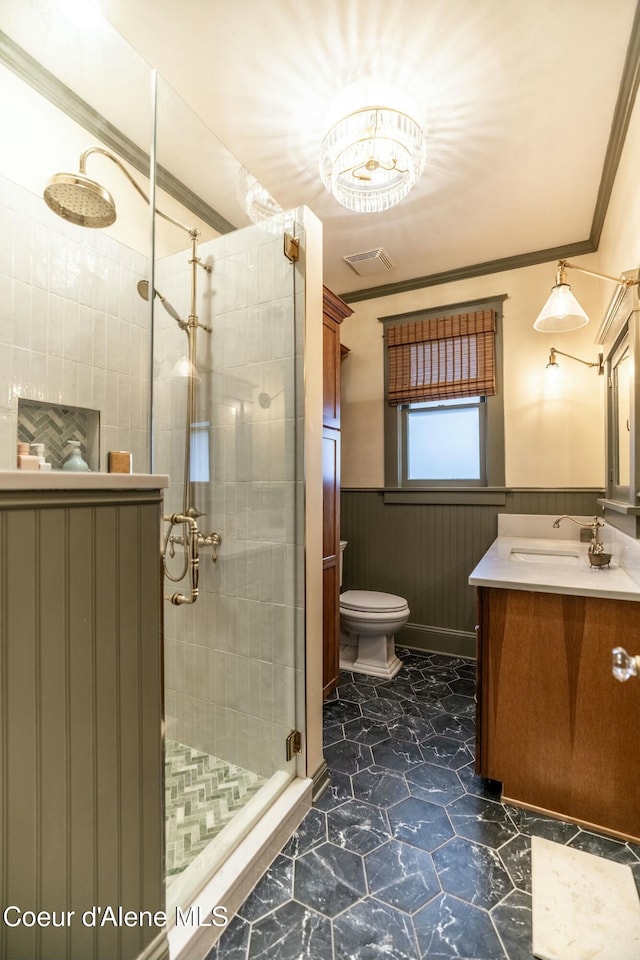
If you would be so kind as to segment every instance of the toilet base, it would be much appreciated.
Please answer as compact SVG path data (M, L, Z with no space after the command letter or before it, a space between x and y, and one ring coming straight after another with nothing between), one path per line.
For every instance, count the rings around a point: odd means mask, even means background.
M342 633L340 643L340 669L362 674L388 679L395 677L403 665L395 653L395 639L393 635L364 636L353 636Z

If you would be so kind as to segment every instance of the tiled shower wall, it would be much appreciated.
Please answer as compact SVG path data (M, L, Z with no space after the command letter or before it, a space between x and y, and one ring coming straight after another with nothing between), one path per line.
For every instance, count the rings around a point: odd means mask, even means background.
M137 296L136 281L149 273L149 259L98 230L88 229L64 222L48 209L43 199L0 176L0 402L0 469L16 468L17 397L43 402L98 410L100 415L100 470L106 470L106 450L131 450L134 472L149 472L149 432L150 334L148 305Z
M294 366L295 362L293 267L282 254L282 230L274 236L255 226L203 244L199 255L213 267L211 275L197 270L199 320L213 326L213 333L198 332L198 435L208 452L192 474L197 507L206 513L198 522L203 532L218 531L223 539L215 564L205 548L200 559L200 596L194 607L165 605L165 676L167 735L266 777L283 766L285 738L293 723L295 666L294 621L300 610L296 603L296 495ZM167 511L181 508L185 428L186 380L175 376L175 362L186 353L187 339L175 322L157 305L155 355L155 469L171 474L172 482L166 498ZM187 252L164 260L157 268L156 286L184 318L189 313ZM187 592L187 580L164 586ZM170 567L180 567L179 554Z

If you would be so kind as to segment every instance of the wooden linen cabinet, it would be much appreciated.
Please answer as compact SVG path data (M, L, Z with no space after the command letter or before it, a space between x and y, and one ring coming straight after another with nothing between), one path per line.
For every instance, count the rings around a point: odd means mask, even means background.
M337 685L339 670L340 630L339 620L340 566L340 365L341 358L340 327L343 320L353 312L349 306L325 286L323 292L323 451L322 459L323 475L323 697L327 696Z

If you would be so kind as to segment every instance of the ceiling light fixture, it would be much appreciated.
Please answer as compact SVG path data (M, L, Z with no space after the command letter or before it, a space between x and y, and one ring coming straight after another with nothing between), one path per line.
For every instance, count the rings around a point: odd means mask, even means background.
M371 213L384 211L401 201L418 181L424 169L426 152L424 136L419 125L407 114L384 107L367 107L349 114L332 126L322 140L320 151L320 167L324 185L345 208L360 213Z
M566 269L573 269L600 279L609 280L620 285L615 295L618 305L630 286L637 285L640 281L617 277L593 271L570 263L566 260L559 260L555 284L552 288L551 293L534 323L534 329L543 332L564 332L577 329L587 324L589 319L587 315L573 294L570 286L566 281Z
M546 368L552 371L559 371L559 366L556 360L556 355L560 355L574 360L591 368L597 367L598 375L603 375L604 372L603 356L601 352L598 357L598 361L594 362L585 361L579 358L563 352L551 347L550 350L549 361L546 366Z

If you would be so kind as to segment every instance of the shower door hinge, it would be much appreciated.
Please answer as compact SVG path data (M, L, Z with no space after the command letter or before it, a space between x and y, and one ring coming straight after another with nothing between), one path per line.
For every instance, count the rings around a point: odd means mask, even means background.
M295 730L290 733L286 739L286 760L289 761L293 758L293 756L302 752L302 736L300 732Z
M291 262L296 262L299 258L299 240L286 232L284 234L284 256Z

